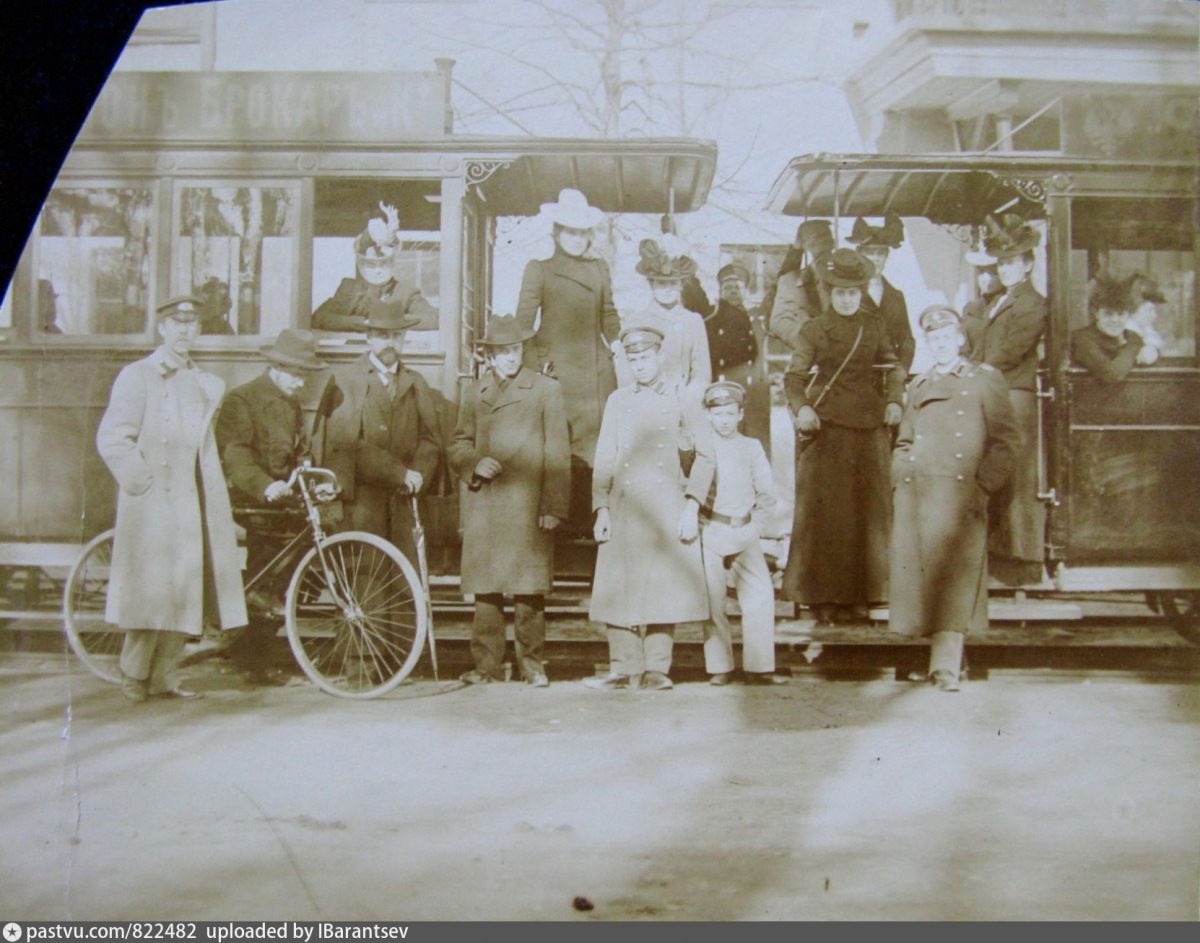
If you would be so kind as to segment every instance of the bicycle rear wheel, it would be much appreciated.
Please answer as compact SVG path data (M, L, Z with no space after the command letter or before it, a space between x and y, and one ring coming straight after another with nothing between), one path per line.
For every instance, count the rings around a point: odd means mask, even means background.
M286 629L292 651L308 677L324 691L342 697L363 699L377 697L393 689L411 672L421 654L428 629L423 589L415 569L397 548L381 538L365 532L347 532L328 537L305 554L293 576L286 597Z
M88 543L70 573L64 591L63 612L66 637L75 655L98 677L111 683L120 682L119 658L125 635L125 631L105 621L105 614L113 547L113 529L98 535Z

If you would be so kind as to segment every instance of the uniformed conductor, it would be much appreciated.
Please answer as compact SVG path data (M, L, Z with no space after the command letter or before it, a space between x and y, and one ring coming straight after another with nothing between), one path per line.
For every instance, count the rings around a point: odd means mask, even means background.
M987 630L987 509L989 497L1008 482L1016 465L1021 438L1003 374L987 364L972 364L961 353L966 342L958 312L947 306L934 305L921 313L919 323L936 364L911 383L893 457L894 518L890 560L890 629L898 633L932 638L928 679L944 691L958 691L965 634Z

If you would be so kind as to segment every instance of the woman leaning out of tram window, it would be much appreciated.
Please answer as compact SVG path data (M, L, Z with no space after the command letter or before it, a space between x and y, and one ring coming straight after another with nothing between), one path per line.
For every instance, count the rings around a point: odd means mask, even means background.
M890 438L887 428L900 422L904 374L881 320L862 310L863 290L875 270L871 262L853 249L838 249L817 261L818 275L830 291L826 311L803 326L784 384L798 434L795 511L792 541L783 584L783 596L809 607L819 622L866 620L870 605L886 601L888 590L888 551L892 513L889 467ZM876 369L885 367L883 384Z

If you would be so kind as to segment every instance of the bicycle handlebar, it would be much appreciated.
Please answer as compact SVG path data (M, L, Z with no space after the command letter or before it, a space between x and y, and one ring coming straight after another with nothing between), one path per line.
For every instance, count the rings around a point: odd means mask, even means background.
M323 479L325 483L331 484L336 491L340 491L335 473L330 469L308 465L295 467L287 481L288 490L292 489L301 477L306 477L316 479Z

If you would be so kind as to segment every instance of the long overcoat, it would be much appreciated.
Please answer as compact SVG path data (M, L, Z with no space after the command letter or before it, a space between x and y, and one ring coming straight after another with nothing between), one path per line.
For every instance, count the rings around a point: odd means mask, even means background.
M622 326L613 299L610 272L604 260L572 257L556 246L555 254L548 260L530 260L524 272L516 315L523 332L532 331L537 322L537 334L525 348L525 366L536 371L550 361L561 387L568 418L572 453L591 466L605 401L618 384L609 345L617 340Z
M468 487L462 504L463 550L461 573L464 593L546 594L551 590L553 558L553 532L538 529L538 517L550 515L562 520L567 517L570 475L570 450L565 410L558 382L525 367L502 388L492 372L473 383L466 392L448 454L449 466ZM499 462L502 472L489 482L474 475L477 464L487 456Z
M607 400L597 448L593 480L593 509L609 508L612 539L599 544L589 617L594 621L625 627L707 620L709 607L699 539L685 544L678 539L678 529L687 494L702 504L714 479L711 428L704 434L698 404L678 383L661 376L653 385L618 389ZM688 477L681 454L695 453L695 462Z
M232 490L231 496L235 504L250 506L266 505L265 490L272 482L286 479L310 450L299 399L284 394L265 372L254 379L229 391L221 405L216 421L216 433L224 468Z
M123 368L116 378L108 407L97 429L96 447L119 485L113 555L105 619L123 628L165 630L200 635L204 626L205 542L207 538L220 627L227 630L247 623L235 528L213 428L213 418L224 391L224 381L188 363L178 368L162 348Z
M1003 377L996 369L962 360L948 374L938 375L933 369L917 378L911 386L892 461L894 519L890 557L890 629L911 636L927 636L939 631L979 632L987 629L987 499L1009 480L1016 463L1021 438Z

